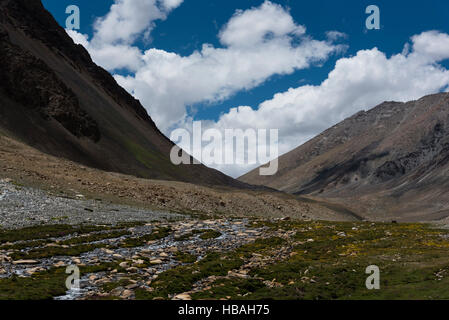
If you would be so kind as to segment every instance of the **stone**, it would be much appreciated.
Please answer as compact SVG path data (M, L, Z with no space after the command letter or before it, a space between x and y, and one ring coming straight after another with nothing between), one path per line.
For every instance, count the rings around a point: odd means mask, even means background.
M57 267L62 267L66 265L63 261L60 261L56 263L52 266Z
M117 297L122 295L122 293L124 290L124 288L122 287L118 287L114 289L110 292L111 297L112 296L117 296Z
M118 265L122 268L127 268L129 266L127 262L122 262Z
M179 300L188 301L192 300L191 296L189 294L185 293L181 294L179 294L175 296L172 300Z
M155 265L160 264L164 263L163 262L163 261L159 259L154 259L156 260L151 260L150 263Z
M14 265L21 265L19 264L28 265L36 264L39 262L35 260L18 260L13 262Z
M138 284L134 283L127 285L125 288L129 290L135 289L135 288L139 287Z
M120 297L124 299L129 299L134 293L133 291L126 289L128 290L124 290L121 294Z

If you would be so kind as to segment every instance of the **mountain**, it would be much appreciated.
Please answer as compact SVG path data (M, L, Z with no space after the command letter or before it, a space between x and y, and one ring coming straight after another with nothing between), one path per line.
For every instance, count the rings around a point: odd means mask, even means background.
M438 220L449 216L449 93L442 93L424 97L419 100L406 103L386 102L366 112L362 111L336 125L299 147L279 158L279 170L275 176L259 176L257 169L239 178L243 182L267 186L294 194L304 196L322 198L342 204L368 219L388 219L412 221L419 220Z
M76 45L45 8L39 0L0 0L0 131L46 153L78 162L96 168L148 178L183 181L215 185L243 186L245 185L217 171L204 166L192 165L175 166L170 162L169 155L173 143L162 134L140 103L119 86L109 73L94 63L86 50L81 45Z

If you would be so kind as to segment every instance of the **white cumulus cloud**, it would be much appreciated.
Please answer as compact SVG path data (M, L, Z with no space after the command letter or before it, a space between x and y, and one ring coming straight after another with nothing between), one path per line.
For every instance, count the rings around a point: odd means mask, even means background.
M144 7L160 3L153 0L141 1L137 8L129 6L126 0L117 0L106 17L99 19L95 26L96 30L92 42L81 36L69 32L75 40L86 46L96 62L110 70L126 68L133 73L125 77L115 74L116 80L141 101L162 131L167 132L177 124L184 122L187 116L187 107L199 103L220 101L228 98L239 91L253 89L274 75L290 74L297 70L307 68L314 63L324 61L333 53L344 48L329 41L315 40L305 34L305 27L295 23L289 12L282 6L266 1L259 6L244 11L238 10L221 30L218 36L222 47L217 48L207 43L198 51L186 56L153 48L141 53L139 49L131 45L135 37L151 27L152 21L165 18L164 11L160 11L162 16L153 15L144 19L143 14L137 16L135 20L131 19L133 11L145 12ZM166 1L166 8L173 8L180 4L179 0Z
M411 38L411 52L405 49L403 53L389 57L376 48L360 51L353 57L339 59L327 79L317 86L306 85L295 88L291 88L285 92L276 94L272 99L262 102L256 110L248 106L243 106L232 109L211 126L222 130L226 128L279 128L280 153L285 153L300 145L322 131L361 110L373 107L387 100L406 101L417 99L425 95L445 90L449 84L449 71L438 63L449 58L449 35L433 31L417 34ZM256 166L234 166L223 169L232 176L237 176Z

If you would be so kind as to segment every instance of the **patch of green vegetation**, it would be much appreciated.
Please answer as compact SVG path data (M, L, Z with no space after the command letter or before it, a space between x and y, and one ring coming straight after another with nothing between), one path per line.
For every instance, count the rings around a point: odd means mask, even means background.
M131 228L136 227L143 226L148 223L144 221L130 221L128 222L121 222L117 223L115 228L118 229L127 228Z
M210 239L214 239L220 237L222 235L221 232L214 230L204 230L204 231L200 236L201 239L205 240Z
M31 278L21 278L16 276L6 279L0 279L0 300L49 300L56 296L60 296L65 294L66 290L65 282L67 275L65 272L65 268L58 268L36 274Z
M120 247L126 248L130 248L144 246L147 242L162 239L170 235L171 231L172 231L171 228L167 227L162 227L164 228L160 228L156 229L150 234L135 238L128 238L123 241L120 245Z
M295 230L293 253L288 259L274 264L252 269L249 274L253 278L243 279L217 280L210 290L196 294L192 298L200 299L230 297L234 299L303 299L307 300L326 299L449 299L449 293L446 289L449 283L449 246L448 231L433 229L423 224L353 223L318 222L291 222L267 223L265 226L287 231ZM380 268L381 290L367 290L365 284L367 276L364 269L373 264Z
M244 261L237 256L231 255L225 255L223 256L217 253L211 253L202 260L192 265L180 266L166 271L160 274L159 276L152 284L154 291L150 292L143 290L136 290L136 299L143 300L153 299L159 297L167 298L169 294L179 293L187 291L191 288L194 283L206 277L214 275L226 275L228 271L240 267Z
M65 283L68 275L64 272L66 268L52 268L52 269L34 274L33 277L24 278L16 276L4 279L0 279L0 300L50 300L57 296L61 296L65 294L67 290ZM104 263L96 265L80 267L81 276L83 275L116 269L121 272L124 269L119 267L118 263Z
M22 184L16 181L12 181L11 184L13 184L16 188L18 190L22 190L22 188L26 187Z
M224 299L228 298L236 300L241 299L247 295L252 293L265 287L264 283L262 281L254 279L220 279L215 281L213 287L209 290L192 294L192 299L196 300L205 299Z
M102 290L105 292L109 292L119 287L125 287L133 283L130 279L120 279L122 280L106 283L102 286Z
M153 169L157 168L159 172L161 178L166 177L164 178L171 177L182 175L185 176L185 172L183 172L181 168L172 164L162 153L157 153L153 152L151 148L146 148L142 145L135 142L135 141L124 139L123 142L125 146L135 157L142 165L149 169Z
M44 225L29 227L24 228L15 230L0 230L0 243L31 240L52 238L57 237L63 237L72 234L83 234L98 231L104 230L106 227L90 226L78 226L66 225L62 224L60 225Z
M179 251L175 253L175 258L179 261L183 263L193 263L197 261L197 256L188 253L180 252Z
M56 256L77 256L83 253L89 252L99 248L108 247L103 244L81 244L83 245L70 246L66 248L64 247L45 247L41 248L33 249L27 252L14 252L11 256L14 260L29 259L41 259L48 258Z
M203 259L191 265L179 266L161 273L157 279L152 284L153 292L149 292L145 290L136 290L136 298L142 300L153 299L157 297L162 297L165 299L171 294L175 294L184 292L190 290L194 283L210 276L223 276L227 275L229 271L240 268L244 262L244 258L250 256L254 251L263 252L268 249L272 248L277 245L283 243L284 240L279 238L272 238L257 240L253 243L245 245L231 252L221 253L214 252L209 254Z
M0 249L3 250L22 250L27 248L31 248L38 247L42 246L48 243L49 243L49 241L43 240L35 240L31 241L15 243L10 245L0 245Z

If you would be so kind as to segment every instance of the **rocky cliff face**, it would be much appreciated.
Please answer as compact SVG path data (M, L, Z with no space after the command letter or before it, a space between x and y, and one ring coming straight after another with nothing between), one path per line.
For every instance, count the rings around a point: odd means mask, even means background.
M449 205L446 200L449 195L449 94L441 93L406 103L386 102L366 112L362 111L329 129L310 141L280 158L279 162L280 168L278 174L272 177L259 177L256 172L251 172L239 179L248 183L261 184L299 195L309 195L331 199L349 206L360 214L369 217L391 217L425 219L439 219L449 215Z
M97 122L88 115L87 112L80 108L78 99L75 95L42 60L37 58L30 53L11 43L7 32L0 27L0 80L2 84L1 88L4 95L26 107L27 109L36 111L44 120L53 119L60 123L64 128L77 137L87 137L95 142L99 141L101 136Z
M40 0L0 0L0 131L24 142L44 152L105 170L135 175L140 177L234 186L247 186L219 172L203 166L173 166L168 158L173 144L158 129L142 105L117 84L113 77L105 70L93 63L88 53L82 46L74 44L72 40L45 9Z

